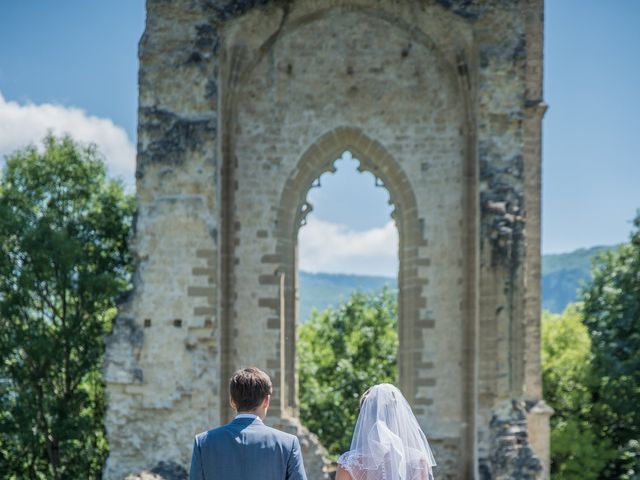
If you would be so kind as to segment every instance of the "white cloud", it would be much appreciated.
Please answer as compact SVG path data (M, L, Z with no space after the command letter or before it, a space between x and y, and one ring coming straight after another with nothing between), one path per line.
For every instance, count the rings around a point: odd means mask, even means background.
M394 222L390 221L383 227L360 231L352 230L348 226L335 224L310 217L308 224L300 229L299 238L299 255L300 269L311 272L353 273L354 274L396 276L398 268L398 233Z
M122 178L125 183L131 187L134 183L135 159L136 151L123 128L116 125L109 119L89 115L82 109L52 104L37 104L29 103L23 104L13 101L6 101L0 92L0 158L30 144L41 145L41 141L48 131L58 135L69 133L76 141L87 144L94 142L104 156L110 175Z

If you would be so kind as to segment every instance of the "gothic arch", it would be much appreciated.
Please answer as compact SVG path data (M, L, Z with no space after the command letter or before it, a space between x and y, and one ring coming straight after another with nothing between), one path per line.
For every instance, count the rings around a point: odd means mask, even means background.
M349 150L360 162L359 170L368 171L381 180L388 189L391 202L395 208L393 215L399 234L399 252L400 268L398 274L399 295L398 299L399 313L398 329L400 343L398 361L400 373L400 385L408 399L413 399L414 394L413 373L419 358L416 354L420 349L415 344L416 330L424 326L419 320L420 308L424 307L425 301L421 294L421 283L426 280L418 278L418 247L424 244L415 196L407 176L398 163L380 143L367 137L361 130L350 127L340 127L324 135L305 151L294 170L287 180L280 197L275 234L277 240L276 255L282 261L275 272L284 274L283 311L279 312L284 324L285 351L281 352L282 384L287 386L280 401L285 413L297 415L297 391L291 387L297 385L295 362L295 345L297 270L296 246L301 217L300 213L305 201L305 197L313 182L322 173L334 170L333 164L345 150Z
M351 4L334 5L316 10L293 20L288 19L288 12L284 10L281 24L269 35L263 41L256 50L257 54L246 64L239 78L239 84L249 77L262 60L274 47L278 40L331 13L338 12L357 12L363 15L385 21L391 26L410 33L414 41L422 45L435 54L447 75L449 80L453 82L457 81L458 67L447 56L439 44L434 41L429 34L414 25L407 23L404 19L385 10L381 5L369 6L359 6ZM462 51L464 47L459 47Z
M297 272L297 235L306 195L316 177L333 168L334 161L347 149L361 162L360 168L374 174L388 188L399 235L399 383L422 423L428 426L452 403L443 398L444 386L455 391L454 421L443 420L442 431L452 432L439 438L437 448L457 460L447 467L459 472L472 472L476 440L476 392L478 299L476 288L478 273L479 224L477 161L473 110L474 80L462 57L452 54L452 48L432 41L422 28L414 27L398 16L367 7L346 7L342 5L286 18L261 30L260 39L249 45L242 35L242 21L232 26L226 34L220 68L222 97L219 116L221 172L221 271L220 378L223 383L238 365L239 353L251 348L245 335L237 334L254 317L272 348L253 352L274 376L275 391L271 413L275 419L298 418L298 404L295 348ZM416 50L409 58L431 68L432 82L446 88L447 125L457 125L451 137L424 139L421 153L398 150L397 160L389 152L395 141L367 119L357 118L358 104L350 103L343 117L318 117L305 133L292 135L289 126L305 124L304 118L285 122L270 115L275 112L298 112L290 96L287 108L281 109L265 98L275 99L278 86L302 81L274 59L297 37L305 37L307 30L330 20L336 12L354 13L386 26ZM453 158L452 190L435 192L439 187L425 180L433 177L429 165L440 138L452 138L449 144L439 143L439 158ZM444 219L439 212L440 207L455 215L441 230L453 234L453 240L434 235L435 223ZM456 358L427 346L429 342L452 343ZM434 281L433 273L448 270L440 265L446 257L453 273ZM422 112L433 122L438 105L425 104ZM457 199L442 206L440 200L455 190ZM280 126L264 138L249 132L262 132L274 125ZM221 402L221 419L228 419L231 411ZM455 373L447 378L440 373L448 366ZM258 205L255 201L256 190L266 195ZM447 285L457 292L438 296ZM405 104L413 90L402 89ZM301 57L293 53L294 73ZM263 13L257 11L251 22L259 21ZM394 58L405 58L399 47ZM259 218L249 212L255 209L262 211ZM406 125L411 121L404 111L402 118ZM264 163L273 161L274 169ZM259 151L248 145L260 145ZM444 331L456 331L447 337ZM247 227L257 230L247 234ZM248 248L255 244L264 248Z

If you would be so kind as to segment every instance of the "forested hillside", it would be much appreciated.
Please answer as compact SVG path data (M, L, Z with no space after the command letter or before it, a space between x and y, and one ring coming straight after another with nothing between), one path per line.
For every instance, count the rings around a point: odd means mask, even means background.
M572 252L563 254L544 255L542 261L542 285L543 309L555 313L561 313L567 305L577 299L576 293L584 281L590 280L590 268L592 258L602 251L609 250L616 247L602 246L576 250ZM396 289L396 279L389 277L320 273L300 272L300 320L305 321L314 307L321 311L330 305L337 305L339 301L347 299L353 291L360 290L366 292L378 291L385 285Z

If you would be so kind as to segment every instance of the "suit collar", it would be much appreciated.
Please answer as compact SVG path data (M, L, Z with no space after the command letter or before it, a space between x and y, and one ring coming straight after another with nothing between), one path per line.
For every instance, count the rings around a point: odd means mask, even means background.
M238 413L235 418L249 418L254 419L258 417L258 415L251 413Z
M261 425L263 424L263 422L260 418L256 416L255 418L249 417L245 417L235 418L229 423L231 424L242 425L248 425L253 423Z

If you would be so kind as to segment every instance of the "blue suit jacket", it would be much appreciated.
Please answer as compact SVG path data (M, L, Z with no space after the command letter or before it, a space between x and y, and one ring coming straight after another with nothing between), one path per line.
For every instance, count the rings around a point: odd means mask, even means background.
M306 480L300 446L297 437L264 425L259 418L237 418L230 423L195 436L189 480Z

